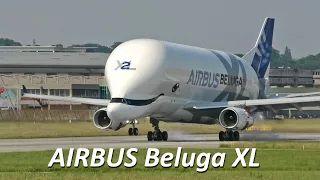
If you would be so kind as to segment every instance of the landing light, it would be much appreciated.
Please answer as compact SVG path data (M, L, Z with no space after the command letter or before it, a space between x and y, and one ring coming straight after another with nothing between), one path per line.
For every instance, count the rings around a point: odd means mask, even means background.
M137 120L131 120L133 121L129 120L126 120L126 124L139 124L139 121Z

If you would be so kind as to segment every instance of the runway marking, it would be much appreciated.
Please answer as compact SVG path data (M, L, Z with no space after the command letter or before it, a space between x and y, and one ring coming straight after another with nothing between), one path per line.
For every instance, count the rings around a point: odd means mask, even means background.
M63 149L84 147L87 148L94 148L98 147L103 148L129 148L133 147L140 148L147 148L151 147L158 148L176 148L179 146L185 148L219 148L221 144L239 143L263 141L298 141L302 140L315 141L320 141L320 134L315 134L289 133L285 134L269 133L245 133L241 134L241 141L233 142L223 141L219 141L217 135L204 134L200 135L187 135L175 136L171 140L169 131L169 140L166 142L148 142L146 136L124 136L92 137L80 137L58 138L25 139L0 139L0 152L10 152L54 150L57 148L65 148Z

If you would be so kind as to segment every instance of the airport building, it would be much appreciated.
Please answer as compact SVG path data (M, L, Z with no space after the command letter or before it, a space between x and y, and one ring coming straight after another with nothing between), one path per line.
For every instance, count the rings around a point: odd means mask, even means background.
M318 70L313 70L313 79L314 85L315 87L319 87L320 85L320 69L316 69Z
M104 69L108 56L106 53L88 53L90 47L84 48L67 48L52 46L22 46L12 47L0 46L0 83L1 88L0 93L1 97L0 108L13 107L20 109L40 106L36 101L27 99L21 99L22 85L25 85L31 93L51 95L68 96L106 99L110 98L104 77ZM91 107L68 102L46 102L48 109L64 108L73 109L87 109Z
M276 69L270 69L270 85L272 86L283 87L287 86L296 87L300 86L309 87L313 87L314 85L314 79L313 71L311 70L298 69L278 68L274 68ZM319 76L320 78L320 73Z

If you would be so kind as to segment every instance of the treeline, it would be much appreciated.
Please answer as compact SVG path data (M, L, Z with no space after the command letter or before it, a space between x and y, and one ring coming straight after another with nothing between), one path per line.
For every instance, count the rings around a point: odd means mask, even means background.
M275 49L272 50L272 55L271 68L283 68L302 69L309 69L311 70L316 69L320 69L320 53L319 53L315 55L308 55L308 56L297 59L292 58L291 51L289 47L286 47L283 54L281 54L279 50ZM243 54L237 54L239 57L243 56Z
M315 69L320 69L320 53L319 53L315 55L309 55L305 57L303 57L299 59L293 59L291 53L290 47L286 47L284 51L284 53L280 53L280 51L276 49L272 49L272 56L271 67L274 68L282 68ZM116 47L122 43L123 42L114 42L110 47L94 43L78 44L74 44L68 47L94 47L96 48L89 49L86 51L90 52L111 53ZM0 38L0 46L22 46L22 44L11 39L5 38ZM62 43L61 44L54 45L52 46L63 47ZM236 54L241 57L244 55L242 54Z
M114 42L110 47L101 45L100 44L92 43L80 44L82 45L76 44L75 44L70 47L94 47L96 48L90 49L88 49L87 52L94 52L107 53L111 53L116 47L122 43L123 42Z
M0 38L0 46L22 46L22 44L18 42L15 42L14 40L6 38Z
M88 52L94 52L107 53L111 53L116 47L122 43L123 42L114 42L110 47L101 45L99 44L94 43L78 44L74 44L67 47L95 47L91 49L88 49ZM22 44L11 39L5 38L0 38L0 46L22 46ZM61 44L57 44L55 45L51 45L53 46L62 48L64 46ZM35 40L34 39L33 46L40 46L36 44L35 45ZM29 44L26 46L30 46Z

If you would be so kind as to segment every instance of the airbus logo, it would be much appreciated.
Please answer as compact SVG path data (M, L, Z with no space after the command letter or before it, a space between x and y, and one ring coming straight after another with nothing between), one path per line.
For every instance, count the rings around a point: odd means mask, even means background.
M217 88L219 84L230 86L243 86L243 81L241 76L237 76L225 74L215 73L210 72L206 71L198 70L193 70L192 68L187 84L191 83L192 85L201 86L205 86L210 87Z
M120 68L122 70L136 70L136 68L132 68L130 67L131 65L131 61L127 61L121 62L118 60L117 61L118 64L117 67L114 69L117 70Z

